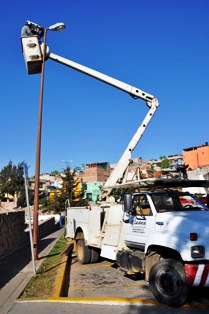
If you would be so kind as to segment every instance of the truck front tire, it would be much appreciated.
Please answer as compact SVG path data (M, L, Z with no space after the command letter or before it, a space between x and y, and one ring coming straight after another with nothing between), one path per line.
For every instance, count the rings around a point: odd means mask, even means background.
M82 264L88 264L90 262L91 258L91 251L89 247L85 245L85 243L83 239L82 239L77 242L77 244L76 249L78 261Z
M149 285L152 292L155 297L158 301L174 307L178 307L182 305L187 301L188 293L188 287L186 283L184 268L181 262L171 259L166 259L158 262L151 268L149 280Z

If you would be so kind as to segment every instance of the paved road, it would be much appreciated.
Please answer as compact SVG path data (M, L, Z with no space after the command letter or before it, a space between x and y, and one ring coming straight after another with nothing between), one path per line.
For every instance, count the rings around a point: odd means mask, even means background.
M165 305L157 303L150 292L147 285L143 279L139 280L134 280L127 276L107 260L103 260L96 264L86 265L79 265L75 256L72 256L72 261L68 268L64 293L65 297L43 301L34 301L26 302L20 301L16 302L10 310L8 314L20 314L24 313L37 314L57 314L61 313L80 314L139 314L204 314L209 313L209 295L208 293L198 295L195 291L192 297L193 304L188 304L178 309L169 307Z
M72 258L72 263L68 267L69 274L66 275L70 278L69 282L68 291L64 291L64 296L66 293L68 297L80 297L84 298L93 297L101 297L105 298L109 297L122 298L139 298L145 300L155 300L152 294L149 290L148 285L145 281L143 277L129 276L119 268L113 263L107 260L102 260L98 263L82 265L78 263L75 254Z
M76 255L73 252L71 262L67 269L65 290L64 291L64 296L86 298L99 297L108 298L106 297L115 298L129 298L135 300L141 300L153 305L157 303L153 295L149 289L148 283L145 281L143 276L131 276L122 271L117 265L107 260L101 260L99 263L82 265L78 263ZM190 293L190 294L187 306L199 306L197 307L206 306L209 310L209 288L193 288Z
M9 312L9 314L20 314L24 313L37 314L63 314L67 313L74 314L121 314L198 314L209 314L209 309L207 308L195 307L197 308L183 307L177 309L162 305L138 304L127 304L129 303L119 305L113 304L104 304L100 305L94 304L69 303L67 300L63 301L60 300L59 302L24 302L16 302L13 306Z
M66 280L63 298L47 300L25 301L20 300L15 302L8 312L2 312L0 307L0 313L19 314L25 313L36 314L57 314L61 313L80 314L110 314L183 314L209 314L209 290L199 291L194 290L190 298L190 303L178 309L169 307L165 305L157 303L150 292L147 284L143 279L137 280L128 276L109 261L102 259L99 263L87 265L80 265L77 261L76 257L73 253L71 261L67 268ZM44 240L49 242L49 239Z

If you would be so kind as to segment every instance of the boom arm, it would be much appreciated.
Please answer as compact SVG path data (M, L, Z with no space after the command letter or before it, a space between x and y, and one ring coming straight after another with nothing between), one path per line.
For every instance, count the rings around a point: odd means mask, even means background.
M151 95L141 90L109 76L77 63L65 58L64 58L52 53L49 53L49 58L57 62L65 65L72 68L85 74L101 81L112 86L125 92L129 94L133 97L136 98L140 98L146 101L148 106L151 107L151 103L154 97L154 96Z
M70 67L74 69L90 76L112 86L125 92L129 94L134 98L138 99L139 98L145 101L149 108L149 110L145 118L140 126L132 138L122 156L111 174L107 180L102 188L101 193L101 199L105 199L111 192L112 190L111 186L115 185L119 179L123 177L123 175L129 164L131 158L131 154L137 145L145 130L148 124L152 118L159 104L157 100L154 96L147 93L137 88L120 81L102 73L77 63L54 54L50 52L49 58L60 63Z
M148 124L152 118L159 104L156 98L153 98L152 103L151 101L151 106L143 121L137 130L132 138L123 154L120 159L113 171L107 180L102 188L102 193L101 195L102 199L107 196L111 193L112 189L111 187L115 185L119 179L123 177L123 175L129 164L131 158L131 154L133 150L134 150L142 136Z

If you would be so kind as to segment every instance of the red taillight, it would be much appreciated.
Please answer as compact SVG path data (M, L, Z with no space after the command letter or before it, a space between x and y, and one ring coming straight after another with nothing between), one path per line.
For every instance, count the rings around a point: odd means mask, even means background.
M198 237L198 234L196 233L190 233L190 240L193 241L197 241Z

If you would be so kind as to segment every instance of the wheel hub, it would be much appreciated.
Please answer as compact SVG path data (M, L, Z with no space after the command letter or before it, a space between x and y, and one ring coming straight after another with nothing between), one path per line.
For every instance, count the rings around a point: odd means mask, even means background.
M170 271L161 271L158 276L157 281L158 286L161 291L166 294L170 296L172 296L176 295L179 289L179 280L175 273L174 273Z

